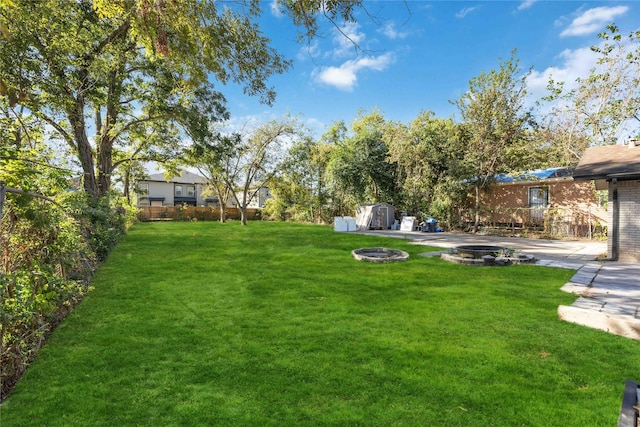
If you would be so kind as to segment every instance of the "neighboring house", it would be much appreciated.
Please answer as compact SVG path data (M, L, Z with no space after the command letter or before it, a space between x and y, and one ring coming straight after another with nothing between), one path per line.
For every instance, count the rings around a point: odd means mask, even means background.
M631 140L625 145L614 145L588 148L582 157L574 173L574 180L579 181L595 181L596 188L609 190L609 213L608 256L611 260L627 262L640 262L640 141Z
M572 168L552 168L529 171L517 176L500 175L496 177L496 183L482 195L481 203L482 209L482 222L500 225L523 226L527 225L542 226L552 223L559 234L587 237L596 225L607 226L607 212L600 199L594 186L588 182L574 182Z
M137 182L138 206L204 206L214 200L203 197L203 191L206 186L206 179L196 174L183 170L180 176L173 177L168 182L163 173L149 175L147 179L141 180Z
M246 208L255 209L263 209L266 205L266 200L273 198L267 187L261 187L248 203ZM237 192L236 195L239 201L242 201L243 197L243 192ZM249 194L256 190L252 189Z

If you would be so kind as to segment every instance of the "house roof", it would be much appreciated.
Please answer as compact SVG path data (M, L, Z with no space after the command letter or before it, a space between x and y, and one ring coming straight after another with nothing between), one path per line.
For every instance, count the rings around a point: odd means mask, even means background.
M169 182L173 183L184 184L198 184L196 183L205 184L207 179L199 175L185 170L181 170L180 176L176 176L172 177L169 181L167 181L163 173L153 174L149 175L146 181Z
M588 148L583 155L574 173L574 180L603 180L615 178L622 179L640 179L640 147L634 144L626 145L621 145L617 145L601 146Z
M496 175L496 181L499 183L505 183L528 182L539 181L560 178L571 178L574 169L567 167L554 167L556 168L539 169L522 172L521 174L516 176L503 174Z

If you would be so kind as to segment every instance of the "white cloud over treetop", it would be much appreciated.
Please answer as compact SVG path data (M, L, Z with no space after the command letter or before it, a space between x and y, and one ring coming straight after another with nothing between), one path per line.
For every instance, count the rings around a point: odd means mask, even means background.
M333 42L336 47L332 50L332 56L335 58L343 58L352 55L358 47L359 48L364 42L367 36L362 32L360 30L360 25L356 23L352 23L346 22L341 28L334 31Z
M354 60L347 61L337 67L333 66L325 68L315 73L316 81L332 86L345 91L352 91L357 83L358 73L364 70L384 71L395 59L393 53L386 53L382 55L374 57L366 57Z
M537 1L538 0L525 0L519 5L517 9L518 11L527 9L534 5Z
M597 7L585 11L573 20L569 26L560 35L561 37L570 36L579 36L591 34L595 32L603 30L605 26L613 21L618 16L623 15L630 9L626 6L617 6L613 7Z
M389 22L379 29L379 31L391 40L402 39L406 38L408 36L408 32L403 32L399 31L395 28L395 24L393 22Z
M463 18L478 8L479 7L475 6L473 7L467 7L462 9L458 12L455 14L456 18Z
M592 51L590 47L584 47L573 50L564 50L559 56L562 62L559 66L549 67L542 71L532 70L527 80L527 85L530 93L535 93L539 99L545 95L546 89L550 78L557 82L564 82L566 90L575 88L577 79L587 77L591 69L596 65L597 55Z

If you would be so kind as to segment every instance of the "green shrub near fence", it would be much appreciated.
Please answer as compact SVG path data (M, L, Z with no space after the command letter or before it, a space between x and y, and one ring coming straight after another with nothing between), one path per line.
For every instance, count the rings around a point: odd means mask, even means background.
M82 298L88 289L91 276L97 265L106 258L111 249L115 246L135 217L135 212L126 206L120 198L113 196L98 201L87 198L84 192L62 192L53 202L23 195L7 193L0 225L0 307L1 333L0 363L2 367L0 379L0 397L1 399L20 377L39 350L47 336Z

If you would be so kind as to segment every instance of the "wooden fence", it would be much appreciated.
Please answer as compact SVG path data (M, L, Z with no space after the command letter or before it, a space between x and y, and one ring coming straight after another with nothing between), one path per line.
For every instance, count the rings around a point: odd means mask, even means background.
M138 218L142 221L159 221L166 220L189 221L193 220L216 221L220 219L220 212L219 208L185 206L187 207L175 206L144 206L139 208ZM240 209L229 207L225 209L225 219L230 220L241 220L241 215ZM260 212L258 209L249 208L247 211L247 219L252 220L261 219Z
M607 224L602 222L596 217L587 212L581 211L574 211L557 208L503 208L501 209L480 209L481 226L492 229L511 229L514 233L518 230L544 233L550 237L559 238L590 238L607 236ZM458 213L459 223L463 228L472 226L475 213L470 209L460 209Z

